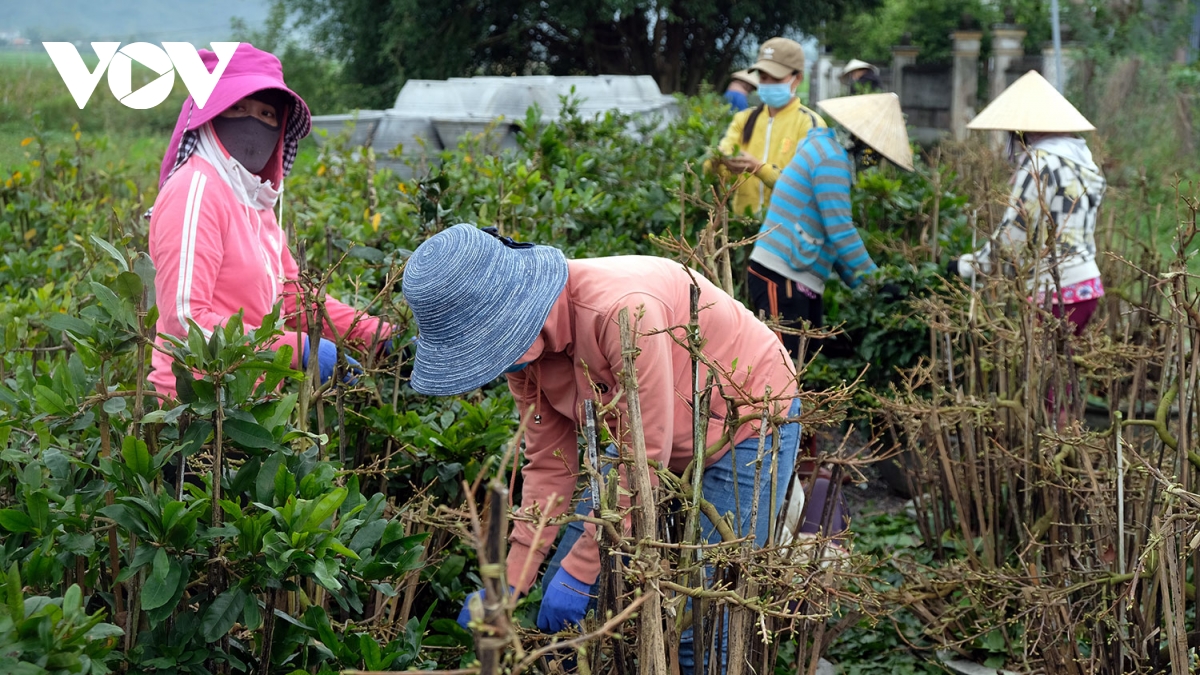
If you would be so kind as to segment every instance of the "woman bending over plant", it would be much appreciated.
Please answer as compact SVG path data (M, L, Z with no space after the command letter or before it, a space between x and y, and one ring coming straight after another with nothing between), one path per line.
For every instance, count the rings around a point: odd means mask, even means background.
M719 448L703 468L702 495L741 532L749 533L756 502L759 516L753 538L760 548L768 542L770 514L779 510L791 478L798 445L799 423L780 424L778 451L767 454L760 475L778 477L755 482L753 461L759 446L758 423L764 412L775 418L793 418L799 413L794 365L770 330L741 304L700 275L669 259L639 256L568 260L555 248L516 242L462 223L422 242L406 265L402 289L419 329L411 386L420 393L452 396L477 389L503 374L521 412L531 412L525 437L521 511L508 544L507 581L517 593L528 593L558 533L557 524L537 531L538 516L558 517L568 512L581 473L578 446L585 400L593 399L598 409L617 411L601 418L613 440L629 441L627 401L620 377L625 369L618 315L626 309L637 333L636 373L648 460L680 476L693 459L692 353L687 346L691 286L699 286L701 383L711 370L723 392L738 402L737 415L755 422L733 426L732 441L724 441L727 415L734 414L721 396L713 396L706 434L708 448ZM543 597L537 623L542 630L553 633L581 622L592 603L601 565L594 525L570 522L542 579ZM682 636L679 665L688 673L694 664L690 627ZM701 537L709 543L721 540L715 526L705 517ZM592 511L586 495L574 511L582 516ZM459 622L468 623L465 606Z

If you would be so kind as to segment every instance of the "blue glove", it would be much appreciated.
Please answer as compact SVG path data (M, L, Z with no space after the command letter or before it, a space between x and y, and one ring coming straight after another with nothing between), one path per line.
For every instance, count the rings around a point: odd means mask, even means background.
M482 600L484 597L485 589L480 589L468 595L467 594L457 619L457 623L465 630L470 630L469 623L471 619L469 607L471 601L474 597L478 597Z
M485 598L485 589L479 589L466 597L456 621L465 630L470 630L469 623L471 619L469 607L472 599L475 597L479 597L481 601ZM511 585L509 588L511 594L516 595L515 590Z
M545 588L537 620L538 628L547 633L554 633L570 626L579 626L586 615L591 598L592 585L576 579L564 569L560 567L550 582Z
M318 365L320 381L324 385L333 375L337 361L337 348L335 343L329 340L321 338L318 349ZM345 357L350 369L343 379L344 384L352 384L357 381L358 375L362 373L361 364L347 354ZM302 368L308 368L310 349L309 341L306 340L302 360Z
M387 341L387 350L386 355L390 356L394 353L400 354L401 361L412 362L415 358L416 349L418 340L417 336L406 337L398 333Z

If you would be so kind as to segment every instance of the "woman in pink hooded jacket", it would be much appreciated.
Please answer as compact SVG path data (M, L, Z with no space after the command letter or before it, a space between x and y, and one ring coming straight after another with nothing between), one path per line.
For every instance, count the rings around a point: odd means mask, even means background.
M185 101L162 164L159 195L152 211L149 232L150 255L156 266L159 345L165 345L162 335L185 337L191 320L208 335L241 310L246 330L253 329L281 300L290 331L279 341L294 347L295 366L306 367L311 353L317 354L322 383L334 375L338 341L365 348L390 335L391 327L328 296L324 301L328 318L319 345L309 346L298 279L300 273L274 209L282 210L283 181L295 161L298 143L311 130L311 116L305 102L285 85L280 61L273 55L243 42L237 49L203 109L190 97ZM150 381L161 392L174 396L177 391L169 354L156 349ZM200 57L211 72L217 64L216 54L200 49Z

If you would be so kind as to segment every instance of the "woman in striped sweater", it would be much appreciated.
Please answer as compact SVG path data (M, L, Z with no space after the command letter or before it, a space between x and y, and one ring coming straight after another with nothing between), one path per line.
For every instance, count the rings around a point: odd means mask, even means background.
M805 321L814 328L823 325L823 294L826 281L836 271L845 283L853 287L877 269L852 221L850 190L854 171L850 153L861 166L875 165L880 154L906 170L912 170L912 156L898 98L893 92L831 99L817 104L849 133L852 146L849 153L831 128L813 128L798 147L794 157L777 181L767 215L749 259L748 287L753 309L778 323L783 328L802 328ZM800 357L800 336L779 330L778 334L791 355Z
M782 328L820 327L823 323L823 293L827 279L835 272L852 288L877 269L853 223L850 191L854 169L850 154L861 167L877 164L880 154L906 170L912 170L912 156L898 98L893 92L839 98L819 102L819 107L849 132L851 149L848 153L832 128L811 129L775 185L767 216L751 254L748 272L748 286L754 311L766 316ZM837 535L846 528L845 503L838 485L831 484L832 472L809 461L798 462L799 475L819 472L805 503L824 506L832 489L835 493L826 530L821 511L806 514L801 532ZM800 335L777 330L776 334L793 358L811 355L811 349L800 355ZM814 456L815 435L802 438L801 455ZM895 295L895 289L886 284L881 293Z

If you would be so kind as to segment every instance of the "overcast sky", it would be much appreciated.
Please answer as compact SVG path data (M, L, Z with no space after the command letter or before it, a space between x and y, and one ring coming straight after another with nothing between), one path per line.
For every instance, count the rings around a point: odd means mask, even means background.
M151 42L186 41L204 45L211 41L228 40L231 36L231 18L243 18L252 28L261 24L269 10L269 0L0 0L0 33L18 33L43 39L101 39L127 42L139 40Z

